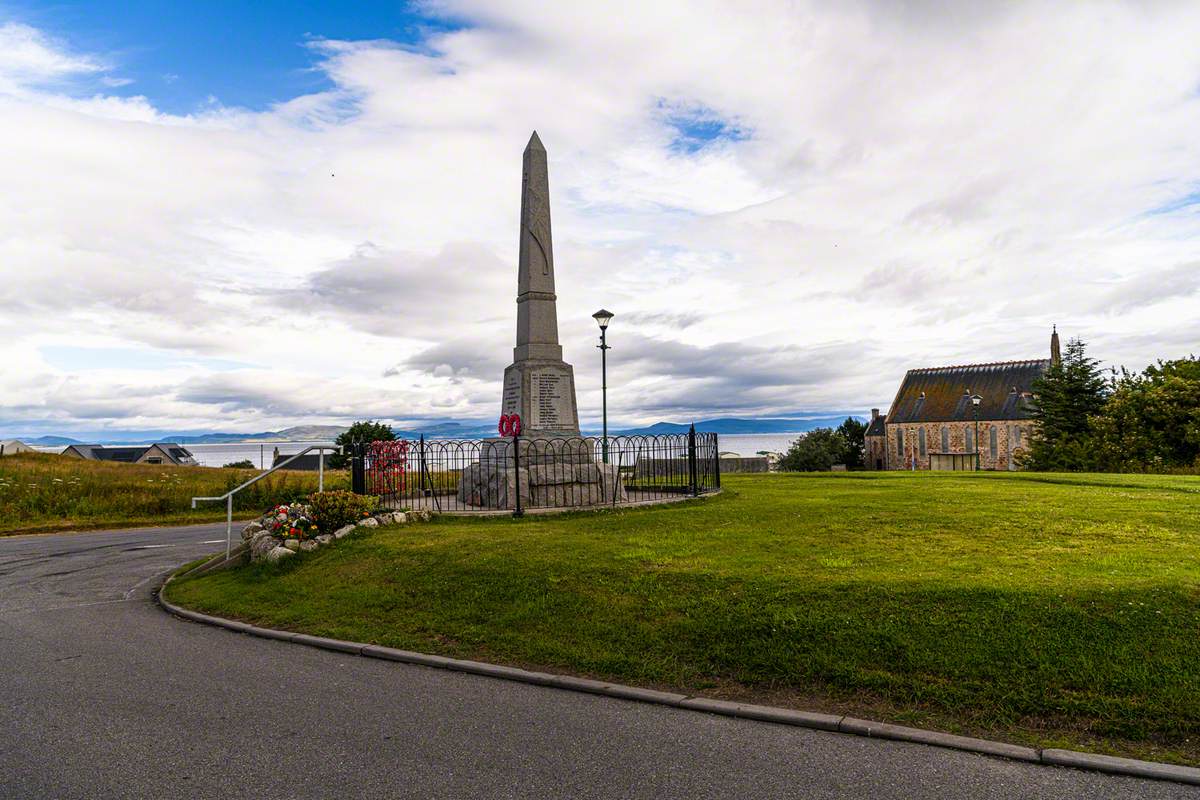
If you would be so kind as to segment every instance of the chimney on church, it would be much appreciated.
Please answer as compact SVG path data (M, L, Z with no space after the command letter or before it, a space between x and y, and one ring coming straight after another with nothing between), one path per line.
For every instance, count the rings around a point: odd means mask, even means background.
M1056 325L1054 325L1051 340L1051 366L1061 366L1061 353L1059 336L1057 332Z
M879 408L871 408L871 418L872 422L878 419L879 415Z

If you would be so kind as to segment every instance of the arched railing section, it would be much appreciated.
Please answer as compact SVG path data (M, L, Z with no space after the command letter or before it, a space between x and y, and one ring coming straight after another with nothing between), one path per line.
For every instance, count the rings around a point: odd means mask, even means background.
M691 431L685 434L612 436L607 438L607 449L601 437L509 437L477 440L427 439L380 441L351 445L352 481L356 492L378 496L388 508L426 509L439 512L514 512L551 508L588 508L644 503L712 493L720 489L720 470L717 434Z

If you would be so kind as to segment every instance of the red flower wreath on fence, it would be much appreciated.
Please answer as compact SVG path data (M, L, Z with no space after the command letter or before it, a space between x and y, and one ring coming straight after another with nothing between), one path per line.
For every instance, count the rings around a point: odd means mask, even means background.
M367 455L370 461L370 468L366 473L367 493L377 495L397 494L407 489L408 455L411 443L404 439L394 441L375 441L368 446Z

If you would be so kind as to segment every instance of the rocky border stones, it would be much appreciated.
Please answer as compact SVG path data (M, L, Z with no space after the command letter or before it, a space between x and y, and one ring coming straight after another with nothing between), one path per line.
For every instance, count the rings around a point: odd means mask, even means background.
M349 535L359 527L376 527L384 525L402 525L418 522L427 522L432 519L433 513L427 510L406 512L380 512L366 517L354 524L345 526L331 534L323 534L309 539L275 536L263 525L269 514L248 523L242 531L242 540L248 544L251 563L263 562L274 563L292 556L299 552L310 552L331 544Z

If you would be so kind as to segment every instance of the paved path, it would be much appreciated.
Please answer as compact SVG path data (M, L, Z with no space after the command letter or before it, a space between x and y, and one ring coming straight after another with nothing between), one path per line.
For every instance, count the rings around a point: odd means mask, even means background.
M746 721L339 654L241 635L168 617L152 601L154 579L175 565L219 548L222 525L189 527L0 539L0 798L327 798L331 797L510 798L985 798L1182 798L1200 794L1192 787L1017 763L906 743L888 742Z

